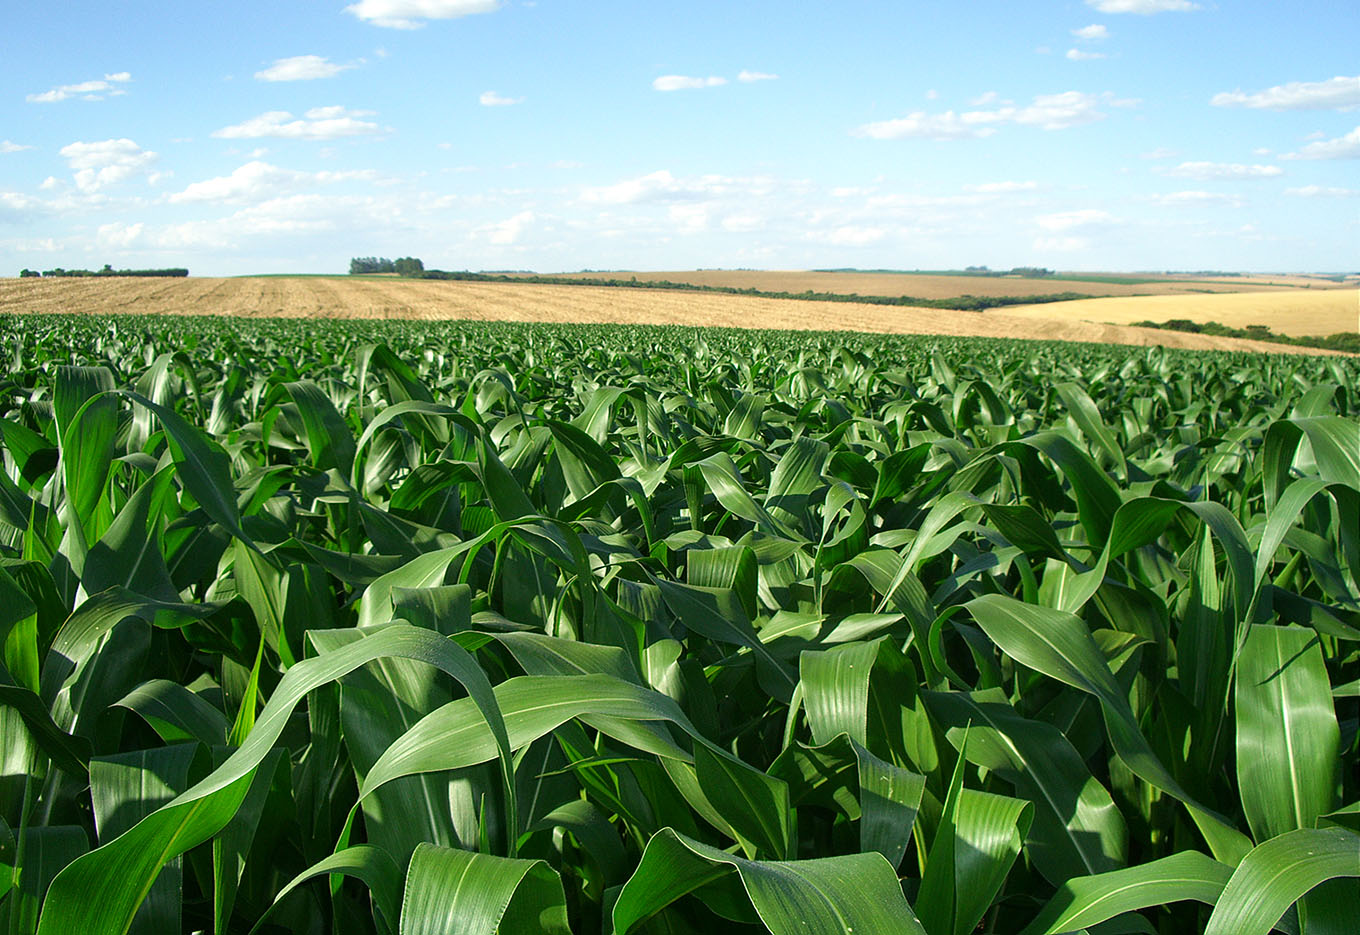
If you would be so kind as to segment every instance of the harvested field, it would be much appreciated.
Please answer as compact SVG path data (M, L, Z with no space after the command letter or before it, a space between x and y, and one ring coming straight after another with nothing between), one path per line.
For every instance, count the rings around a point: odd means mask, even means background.
M1068 304L1038 306L1049 314L985 313L684 292L555 285L408 280L350 280L343 277L270 277L215 279L0 279L0 313L173 314L263 317L537 321L563 323L670 324L704 326L929 334L1152 345L1186 348L1306 353L1305 349L1260 342L1137 328L1082 320L1063 312Z
M1318 278L1297 276L1264 276L1208 278L1175 275L1092 273L1093 279L996 277L907 273L723 270L685 271L555 273L550 275L583 280L636 278L641 281L668 281L695 285L796 293L805 291L872 296L909 296L926 299L954 298L965 295L984 297L1043 295L1070 292L1093 296L1174 295L1250 291L1287 291L1343 288L1341 284ZM1100 281L1107 278L1139 280L1135 282Z
M1159 323L1174 319L1185 319L1198 322L1214 321L1235 328L1264 325L1276 333L1292 336L1327 335L1345 331L1360 331L1360 289L1314 290L1282 292L1255 292L1187 297L1175 295L1083 299L1060 303L1006 308L1007 315L1042 321L1050 320L1099 322L1124 325L1151 320Z

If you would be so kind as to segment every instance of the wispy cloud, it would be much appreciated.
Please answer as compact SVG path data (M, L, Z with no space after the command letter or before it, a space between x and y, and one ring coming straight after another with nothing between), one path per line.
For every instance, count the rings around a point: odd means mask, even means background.
M1240 207L1245 203L1241 196L1225 193L1194 190L1150 195L1144 200L1157 205L1167 207L1180 207L1214 205Z
M1107 39L1109 36L1109 32L1106 26L1099 24L1093 24L1077 29L1071 30L1072 35L1080 39L1090 41Z
M737 75L737 80L741 82L748 83L761 81L776 80L779 76L775 74L748 70L743 70Z
M229 203L236 204L255 203L286 194L311 185L360 180L371 181L377 179L377 173L371 170L323 171L312 173L286 169L256 160L241 166L228 175L192 183L182 191L169 196L168 201L175 203Z
M1092 52L1082 50L1075 48L1071 48L1066 52L1065 56L1068 60L1077 61L1083 61L1103 59L1107 57L1104 53Z
M1360 158L1360 126L1339 138L1310 143L1297 152L1285 154L1280 158L1292 160L1310 160L1355 159Z
M1215 106L1230 107L1237 106L1258 109L1285 110L1309 110L1326 109L1349 110L1360 106L1360 76L1338 76L1321 82L1291 82L1254 93L1244 93L1241 89L1212 96L1210 103Z
M5 140L0 140L0 154L8 154L32 149L34 147L27 145L17 144L7 139Z
M1312 198L1343 198L1360 197L1360 190L1338 187L1326 187L1315 185L1285 189L1285 194L1290 196Z
M1022 107L1006 102L994 109L966 111L957 114L952 110L937 114L915 112L904 117L865 124L852 130L852 135L878 139L897 139L918 138L942 140L985 137L994 134L998 125L1032 126L1047 130L1065 129L1101 120L1107 116L1100 108L1104 106L1129 106L1135 102L1116 99L1110 94L1099 95L1075 91L1036 96L1030 104Z
M346 137L379 133L379 125L361 118L375 115L372 111L350 110L338 105L309 109L301 119L286 111L270 111L236 125L225 127L212 133L213 138L248 139L270 137L313 140L328 140Z
M967 191L986 194L1005 193L1011 193L1023 191L1033 191L1039 189L1039 184L1031 179L1026 181L1006 181L965 185L963 189Z
M1128 13L1146 15L1171 11L1183 12L1199 9L1199 5L1188 0L1086 0L1087 5L1092 7L1103 13L1112 14Z
M651 85L655 90L664 92L720 86L727 84L727 79L719 76L697 77L678 75L666 75L655 78Z
M321 56L313 55L302 55L278 59L269 67L255 73L254 77L259 80L271 82L280 82L314 80L334 77L346 70L354 68L354 65L333 63Z
M59 150L74 173L75 184L83 193L95 192L106 187L142 175L151 175L151 167L158 159L157 153L143 149L131 139L122 138L93 142L73 142Z
M482 106L491 107L511 106L522 102L524 98L514 98L502 96L495 91L485 91L479 97L479 102Z
M1188 161L1171 168L1157 170L1162 174L1169 176L1205 180L1247 180L1277 177L1283 174L1283 170L1277 166L1260 164L1251 165L1219 163L1204 161Z
M474 14L494 12L501 7L499 0L362 0L346 7L345 11L364 21L380 27L400 29L419 29L429 20L453 19Z
M126 94L125 90L116 86L132 81L131 75L127 71L105 75L102 79L97 79L56 87L45 92L26 95L26 101L36 103L50 103L63 101L73 97L80 97L86 100L100 100L105 97Z

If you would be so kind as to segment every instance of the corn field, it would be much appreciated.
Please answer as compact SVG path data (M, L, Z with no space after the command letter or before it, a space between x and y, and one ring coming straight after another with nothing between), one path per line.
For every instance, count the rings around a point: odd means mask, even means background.
M7 933L599 933L927 933L1354 933L1360 894L1360 361L1021 342L637 327L5 317L0 329L9 364L0 401L0 931Z

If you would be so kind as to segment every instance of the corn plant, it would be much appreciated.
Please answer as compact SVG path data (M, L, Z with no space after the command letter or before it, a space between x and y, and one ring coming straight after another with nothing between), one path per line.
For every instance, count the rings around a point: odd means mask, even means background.
M637 327L16 317L0 321L10 363L0 398L0 924L7 933L828 933L1324 933L1353 931L1360 892L1360 367L1356 361L976 340Z

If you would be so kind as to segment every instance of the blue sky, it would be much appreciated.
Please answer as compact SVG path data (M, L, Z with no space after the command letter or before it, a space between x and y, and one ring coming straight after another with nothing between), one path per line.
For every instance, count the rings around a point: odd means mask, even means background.
M344 271L353 255L414 256L446 269L922 268L1035 265L1072 270L1356 270L1360 260L1360 5L1350 2L1235 3L1180 0L1070 0L1066 2L567 2L560 0L365 0L360 2L76 3L13 5L0 38L0 276L30 268L186 266L196 275Z

